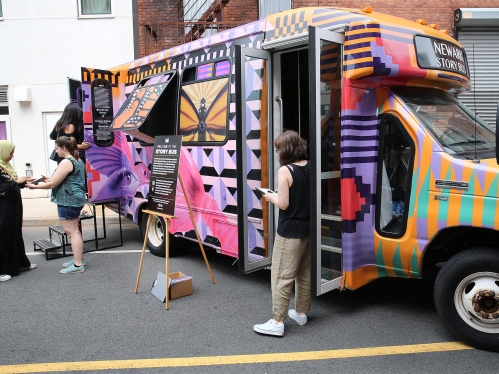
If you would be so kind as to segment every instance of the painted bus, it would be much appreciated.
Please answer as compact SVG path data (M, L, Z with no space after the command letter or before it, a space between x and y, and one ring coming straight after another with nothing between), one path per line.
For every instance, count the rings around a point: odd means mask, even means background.
M364 9L309 7L277 13L255 22L168 49L107 70L82 67L82 83L85 137L92 145L87 151L88 190L91 202L118 201L114 207L137 224L152 254L164 255L164 235L170 235L171 251L180 252L187 242L196 240L184 193L178 184L175 215L167 234L161 217L154 217L148 233L144 232L154 136L161 135L182 135L180 174L193 209L195 225L205 246L237 259L241 274L270 267L278 210L262 201L257 188L275 188L279 165L272 141L287 128L296 131L308 142L311 172L312 293L316 296L335 289L354 290L380 277L419 278L437 275L434 290L435 306L445 325L460 339L478 348L499 351L499 169L494 130L454 97L471 86L466 53L460 44L434 25L426 25L424 19L414 22Z

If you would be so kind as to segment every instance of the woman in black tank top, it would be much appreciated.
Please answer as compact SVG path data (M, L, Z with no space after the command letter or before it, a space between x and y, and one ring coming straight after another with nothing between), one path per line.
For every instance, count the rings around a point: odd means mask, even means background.
M265 199L279 208L279 217L276 237L273 249L271 275L272 284L273 318L266 323L254 325L254 330L262 334L284 336L284 321L288 315L300 325L306 325L307 317L305 313L309 311L311 305L310 286L310 179L309 164L307 160L307 144L296 132L287 130L273 142L278 153L281 166L278 172L278 197L272 194L264 194ZM295 287L295 309L288 310L293 283Z
M82 128L83 111L76 103L71 103L66 106L60 119L56 123L53 130L49 135L50 139L55 140L61 136L74 137L76 140L80 158L85 164L85 150L89 148L91 144L84 140L83 127ZM59 164L63 158L58 158L57 163Z

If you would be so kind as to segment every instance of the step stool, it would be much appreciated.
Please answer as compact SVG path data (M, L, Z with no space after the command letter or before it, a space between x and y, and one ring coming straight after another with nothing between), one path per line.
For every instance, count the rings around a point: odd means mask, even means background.
M41 250L45 251L46 256L46 260L54 259L64 257L66 257L66 247L70 245L69 238L62 227L63 226L57 225L49 226L49 239L41 239L33 241L34 251ZM78 223L80 231L82 233L81 220L93 219L95 214L95 207L89 203L92 214L81 215ZM60 256L49 258L49 253L61 249L62 249L62 253ZM58 238L58 243L53 239L55 233Z
M49 239L39 239L33 241L34 251L41 250L45 251L46 259L47 260L49 260L49 254L51 251L55 251L62 248L62 252L63 252L62 256L57 257L57 258L66 256L65 255L65 243L61 244L62 243L56 243L52 241Z

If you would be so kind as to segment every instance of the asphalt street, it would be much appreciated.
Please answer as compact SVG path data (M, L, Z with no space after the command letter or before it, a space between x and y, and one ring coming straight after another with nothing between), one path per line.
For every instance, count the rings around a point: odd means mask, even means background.
M87 369L79 372L102 373L88 362L182 358L187 358L186 363L194 362L192 358L224 356L201 366L179 366L144 369L124 365L125 369L104 371L108 373L353 373L468 373L478 369L482 372L497 372L497 354L473 349L465 350L428 352L397 354L397 348L385 350L381 354L369 353L360 357L292 360L275 355L275 362L227 363L232 356L292 353L295 358L304 352L415 345L455 342L455 338L441 323L433 305L431 283L413 280L391 279L378 280L357 291L334 291L314 299L307 326L299 326L288 319L284 338L264 337L252 331L253 324L266 322L271 316L270 272L266 270L239 276L233 259L206 248L207 256L217 284L212 284L201 253L196 246L170 261L170 272L179 271L193 276L194 295L170 301L170 310L149 292L159 270L164 272L165 260L146 253L138 295L134 291L142 246L137 226L125 220L123 231L125 245L119 248L86 254L87 267L84 273L69 275L58 274L64 259L46 261L43 252L33 253L33 240L48 237L48 229L42 226L24 227L24 237L29 258L39 267L0 284L0 328L1 334L0 373L9 372L7 365L47 363L46 368L55 363L79 362ZM118 224L108 224L108 244L119 240Z

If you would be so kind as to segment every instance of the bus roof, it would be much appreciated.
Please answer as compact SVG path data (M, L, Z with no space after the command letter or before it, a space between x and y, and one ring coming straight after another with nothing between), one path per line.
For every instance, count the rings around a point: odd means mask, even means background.
M187 55L195 51L225 43L228 47L233 40L257 34L264 33L263 45L270 42L278 45L280 40L309 32L307 27L312 26L320 28L345 30L345 47L352 40L365 39L366 43L372 42L384 45L402 43L409 45L408 58L412 59L410 69L417 69L422 73L429 70L418 68L414 50L414 36L421 35L438 39L461 48L460 44L444 32L417 22L386 14L371 11L367 8L361 9L323 7L306 7L281 12L270 15L265 19L254 22L167 49L119 66L109 69L112 71L137 70L148 65L153 66L161 61L169 61L176 56ZM434 74L433 78L446 81L455 88L461 87L465 89L469 87L469 79L461 74L450 72ZM373 75L372 69L362 69L350 74L350 79L357 79ZM421 80L422 82L426 77L420 76ZM352 63L351 58L347 63Z

